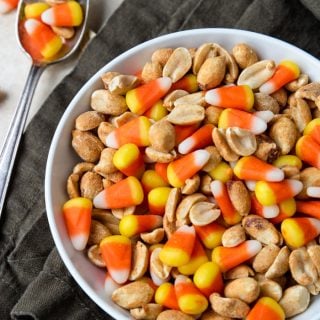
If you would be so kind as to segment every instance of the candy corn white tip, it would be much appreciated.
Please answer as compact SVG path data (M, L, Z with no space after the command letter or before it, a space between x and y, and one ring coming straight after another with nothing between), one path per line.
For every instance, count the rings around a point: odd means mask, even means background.
M255 191L256 181L252 180L246 180L245 183L247 187L250 191Z
M105 194L105 190L102 190L101 192L97 194L93 200L93 203L96 208L105 209L109 208L108 207L107 202L106 204Z
M254 118L252 122L252 125L250 129L251 132L256 135L263 133L267 128L267 123L265 121L260 118L256 116L254 116Z
M272 182L278 182L284 180L284 173L281 169L275 168L274 169L267 172L266 176L266 180Z
M0 0L0 13L2 14L7 13L13 9L12 6L3 1Z
M191 137L189 137L184 140L178 145L178 152L182 154L186 154L190 152L194 146L195 142L193 138Z
M105 278L104 287L105 292L109 298L110 296L111 298L112 293L121 286L113 280L111 276L107 273Z
M210 187L211 191L215 197L217 197L222 196L223 192L223 184L222 182L218 180L215 180L211 182Z
M171 78L167 77L162 77L158 79L158 83L160 87L163 91L168 91L171 87L172 86L172 82Z
M203 167L208 161L210 157L210 153L208 151L204 150L197 150L196 152L195 150L194 157L195 165L200 166L198 167Z
M119 144L116 138L115 133L113 130L112 132L107 135L106 142L106 146L112 148L117 149L119 148Z
M292 179L289 179L288 181L294 195L295 195L301 192L303 188L303 185L301 181Z
M252 257L256 255L262 248L262 246L260 242L256 240L247 240L246 243L247 250L248 254Z
M76 250L80 251L84 250L87 244L88 239L89 235L81 234L77 235L71 236L71 241L73 246Z
M182 275L178 275L175 280L175 284L190 282L190 279L186 276Z
M128 280L129 276L130 270L109 270L110 275L114 281L118 284L122 284L126 282Z
M51 8L49 9L48 9L41 14L41 20L45 23L50 25L54 25L54 14L52 8Z
M31 35L38 27L40 23L40 22L35 19L27 19L24 24L25 29L28 34Z
M278 206L276 205L273 205L269 206L264 206L263 209L263 217L269 219L274 218L278 216L280 211Z
M205 95L205 100L208 104L215 105L220 105L221 101L220 95L218 94L217 93L216 89L212 89L212 90L207 91Z
M180 232L194 234L195 236L195 230L194 226L182 225L184 226L179 227L176 231L176 232Z
M269 110L264 110L266 111L258 111L254 113L254 115L265 121L267 123L271 121L274 117L274 113L273 112Z
M306 191L306 192L309 197L320 198L320 187L308 187Z
M264 83L259 89L260 93L261 91L261 93L270 94L277 90L276 89L272 83L268 82Z

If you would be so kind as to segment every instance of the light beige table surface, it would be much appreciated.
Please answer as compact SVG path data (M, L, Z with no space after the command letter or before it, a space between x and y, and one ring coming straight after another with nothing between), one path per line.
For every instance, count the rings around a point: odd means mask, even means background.
M15 32L15 20L16 12L14 11L5 15L0 15L0 151L3 143L16 107L19 101L31 63L29 59L20 49L17 43ZM46 69L41 77L34 96L28 119L28 123L41 106L45 99L66 74L71 71L76 62L76 56L60 64L51 66ZM114 11L121 4L123 0L91 0L91 7L89 25L90 29L96 32L102 24Z

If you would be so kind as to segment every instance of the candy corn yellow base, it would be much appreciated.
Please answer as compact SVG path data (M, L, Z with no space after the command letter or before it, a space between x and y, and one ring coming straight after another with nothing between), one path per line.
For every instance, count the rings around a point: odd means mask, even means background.
M282 222L281 227L281 232L284 238L284 239L288 245L294 248L298 248L304 245L305 243L304 235L301 229L301 228L294 220L290 219L286 219Z
M255 193L256 197L260 204L265 205L263 206L268 206L276 204L276 197L273 191L268 185L266 182L262 181L258 181L255 187Z
M59 52L62 47L63 44L60 38L61 37L56 36L48 43L47 43L45 47L41 50L41 54L45 59L49 59L53 57Z
M208 306L208 302L206 298L202 295L190 294L186 294L179 298L178 301L179 306L182 312L187 313L185 314L197 315L201 313L206 310Z
M184 251L176 247L174 248L170 248L166 247L161 250L159 256L160 260L165 264L169 266L175 267L179 267L184 265L188 263L190 259L190 256Z

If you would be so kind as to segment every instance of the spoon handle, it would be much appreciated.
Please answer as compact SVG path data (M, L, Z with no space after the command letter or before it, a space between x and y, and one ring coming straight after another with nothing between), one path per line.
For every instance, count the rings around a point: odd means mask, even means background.
M6 194L10 179L18 148L25 125L35 89L44 67L38 66L32 64L18 105L16 109L12 120L0 154L0 219L3 210Z

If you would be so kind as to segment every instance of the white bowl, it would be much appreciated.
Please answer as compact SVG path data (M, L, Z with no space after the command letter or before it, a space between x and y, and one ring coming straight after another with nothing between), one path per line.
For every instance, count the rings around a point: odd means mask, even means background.
M304 73L308 74L313 81L320 81L320 62L309 54L298 48L287 43L271 37L251 32L233 29L198 29L179 32L159 37L139 45L125 52L113 60L101 69L87 82L73 99L64 114L56 130L49 153L46 170L45 185L45 196L47 213L51 231L57 248L66 266L76 281L89 297L106 312L118 320L131 319L129 313L114 304L104 291L104 283L105 271L94 266L83 253L75 250L72 246L68 237L61 212L62 205L67 200L66 187L66 180L73 167L79 160L71 146L71 131L74 126L74 121L77 116L89 108L90 96L94 90L102 87L100 75L108 71L116 71L127 74L133 74L142 68L145 62L149 60L153 51L158 48L165 47L196 47L206 42L215 42L230 50L236 44L242 42L246 43L253 47L262 59L274 59L277 63L283 59L290 59L296 61ZM320 298L314 298L311 305L303 314L296 316L294 320L319 320Z

